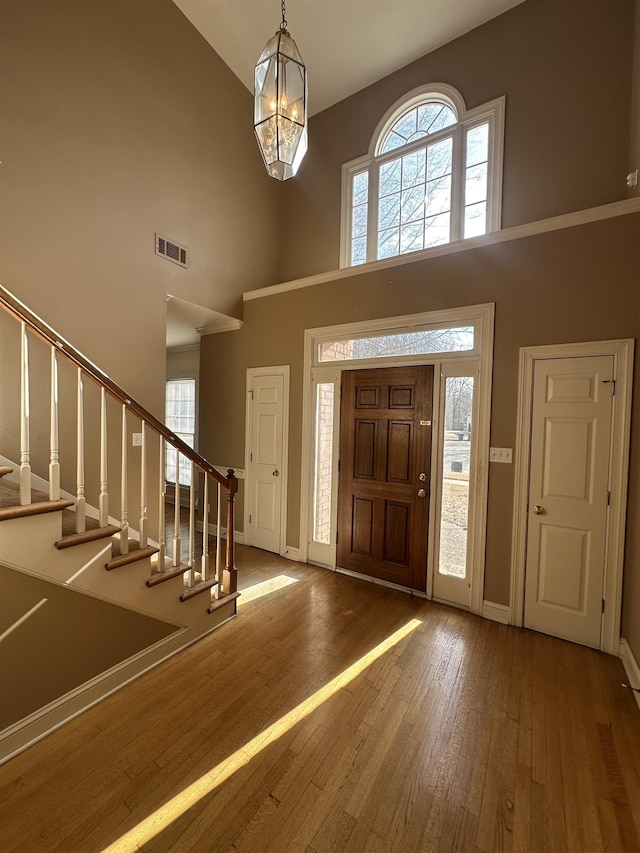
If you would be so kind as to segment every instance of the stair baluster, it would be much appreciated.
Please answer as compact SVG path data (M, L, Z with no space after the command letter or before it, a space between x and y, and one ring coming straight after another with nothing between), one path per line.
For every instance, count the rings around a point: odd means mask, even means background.
M140 548L146 548L148 544L148 496L147 479L146 424L144 420L141 421L141 439L140 492L141 511L140 522Z
M60 500L60 473L59 450L59 401L57 356L56 349L52 345L51 350L51 389L50 412L50 452L49 475L49 500Z
M121 518L120 541L120 554L125 556L128 552L129 533L128 512L128 445L127 422L127 412L126 403L122 404L122 437L121 460Z
M107 410L106 391L103 386L101 389L100 436L100 481L99 504L99 527L106 527L109 522L108 476L107 453Z
M166 441L160 436L159 451L159 501L158 514L159 520L158 525L159 533L158 540L159 550L155 566L154 573L161 573L165 571L166 555L165 522L166 479L166 470L165 466L166 454Z
M82 533L86 531L86 509L85 486L84 449L84 389L82 372L81 368L78 368L77 375L77 468L76 509L75 527L76 533Z
M203 479L204 480L203 493L203 525L202 546L203 552L201 560L201 574L202 580L209 580L209 534L208 529L209 525L208 521L209 515L209 492L208 477L205 472Z
M189 531L188 554L188 571L185 575L185 583L188 588L193 588L195 585L195 466L191 462L191 479L190 492L189 515ZM177 473L177 480L179 478Z
M31 476L30 453L30 404L28 342L26 324L22 321L21 326L21 437L20 460L20 505L25 506L31 504Z
M216 526L217 530L216 537L215 576L217 583L214 594L215 599L220 599L222 591L222 540L221 536L222 530L221 526L222 504L222 492L220 482L217 485L217 519Z
M173 566L177 568L181 565L181 549L180 526L180 485L179 481L180 457L179 451L175 448L175 462L174 505L174 529L173 552Z

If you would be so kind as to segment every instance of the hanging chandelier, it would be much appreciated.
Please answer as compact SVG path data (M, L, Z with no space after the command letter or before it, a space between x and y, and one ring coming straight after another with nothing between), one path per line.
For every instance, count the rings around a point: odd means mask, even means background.
M254 108L254 129L267 171L272 177L283 181L295 175L307 149L307 82L306 69L299 51L287 28L285 0L282 0L282 21L277 32L268 42L261 54L255 67Z

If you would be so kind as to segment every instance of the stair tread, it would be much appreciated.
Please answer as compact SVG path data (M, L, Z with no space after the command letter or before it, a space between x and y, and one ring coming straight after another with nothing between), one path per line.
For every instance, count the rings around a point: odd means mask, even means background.
M0 465L0 478L5 476L13 472L15 470L10 466L8 466Z
M157 553L159 549L152 546L132 548L132 543L130 543L130 548L129 553L115 557L104 565L106 569L110 570L150 557Z
M169 566L162 571L153 572L146 582L146 586L150 588L174 578L182 577L185 571L187 571L189 567L186 565L182 565L178 567Z
M114 525L109 525L87 530L81 533L73 533L64 536L54 544L56 548L61 549L105 538L111 537L120 532L120 528Z
M184 602L195 596L212 588L219 583L213 578L212 580L200 581L190 588L185 588L183 592L180 596L180 601Z
M55 501L44 501L32 503L24 506L5 506L0 509L0 521L5 520L31 516L60 511L74 505L74 501L61 500Z

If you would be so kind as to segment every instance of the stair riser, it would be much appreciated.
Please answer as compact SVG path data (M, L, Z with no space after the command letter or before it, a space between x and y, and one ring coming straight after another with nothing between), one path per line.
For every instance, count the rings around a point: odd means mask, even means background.
M182 579L178 577L150 589L145 584L151 573L151 560L147 558L107 572L104 566L111 557L111 541L100 540L61 550L56 549L54 544L61 536L61 514L57 512L42 515L3 521L0 532L0 560L11 566L20 568L62 583L70 582L71 586L125 606L193 629L198 632L210 630L210 616L207 612L208 594L204 593L185 602L180 602L179 597L182 591Z

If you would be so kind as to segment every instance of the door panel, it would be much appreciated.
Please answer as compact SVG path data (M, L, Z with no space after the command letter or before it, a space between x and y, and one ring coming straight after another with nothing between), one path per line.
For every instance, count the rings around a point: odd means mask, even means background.
M538 360L534 372L528 533L525 590L525 626L596 648L600 643L608 498L609 456L612 403L613 356Z
M281 550L281 527L282 479L281 473L283 450L284 387L284 378L282 374L254 376L252 386L253 398L250 409L251 430L250 434L249 489L249 542L254 546L277 553Z
M421 367L343 371L342 384L337 566L422 591L426 591L426 560L429 500L433 367Z

